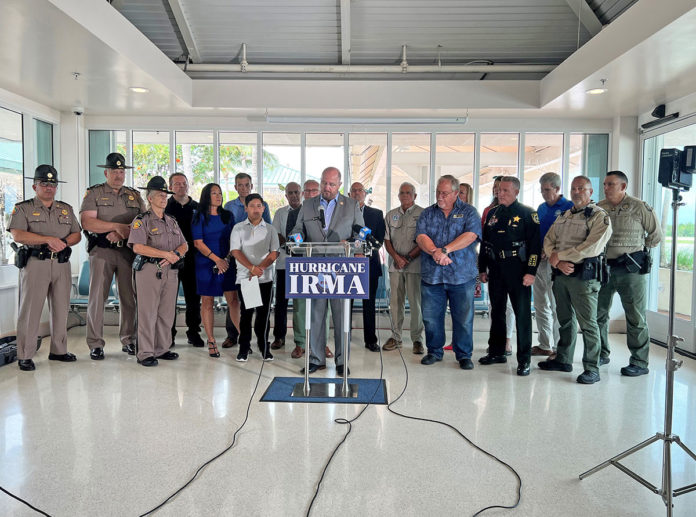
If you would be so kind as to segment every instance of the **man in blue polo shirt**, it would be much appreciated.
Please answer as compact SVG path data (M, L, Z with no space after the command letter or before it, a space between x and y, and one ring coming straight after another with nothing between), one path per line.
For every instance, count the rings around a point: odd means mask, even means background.
M559 338L559 325L556 313L556 304L552 289L551 267L547 258L542 252L533 287L534 304L538 335L538 345L532 346L532 355L539 356L551 356L555 354L555 348ZM567 199L560 193L561 183L561 177L552 171L541 176L539 180L541 192L545 202L540 204L537 211L540 225L540 237L542 245L547 232L558 216L565 211L573 207L573 202Z
M428 354L421 360L421 364L429 365L442 360L445 341L445 316L448 301L450 306L453 333L452 340L455 356L461 368L467 370L473 369L471 358L473 347L474 288L478 272L475 246L481 239L481 218L474 207L458 199L459 180L450 175L445 175L438 180L436 192L436 203L425 209L418 220L416 230L416 242L423 252L421 262L421 302Z

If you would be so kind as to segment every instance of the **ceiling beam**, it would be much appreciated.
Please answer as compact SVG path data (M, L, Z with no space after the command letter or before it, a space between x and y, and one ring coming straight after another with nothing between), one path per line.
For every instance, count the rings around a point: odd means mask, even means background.
M180 4L180 0L166 0L171 9L186 46L186 50L189 57L193 63L201 63L201 58L196 43Z
M341 41L341 64L346 65L350 64L351 39L350 10L350 0L340 0L340 19Z
M588 31L592 37L596 36L602 29L602 24L586 1L587 0L565 0L571 9L580 20L583 25Z

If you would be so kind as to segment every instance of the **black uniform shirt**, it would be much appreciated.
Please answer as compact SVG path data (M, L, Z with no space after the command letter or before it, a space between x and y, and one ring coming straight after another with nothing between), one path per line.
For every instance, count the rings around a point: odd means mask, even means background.
M190 197L188 202L186 204L182 205L171 196L168 201L165 209L165 213L173 217L177 222L189 246L189 250L193 250L193 239L192 235L191 224L194 212L198 209L198 203ZM192 252L190 256L194 256Z
M522 204L516 200L508 207L501 204L491 209L488 213L483 229L483 245L479 257L479 272L486 272L489 264L493 262L484 249L486 245L491 246L496 256L495 263L504 260L500 256L500 252L508 252L514 250L518 250L524 245L526 249L526 267L525 274L535 275L541 249L539 234L539 222L537 214L532 208ZM518 256L506 260L520 260Z

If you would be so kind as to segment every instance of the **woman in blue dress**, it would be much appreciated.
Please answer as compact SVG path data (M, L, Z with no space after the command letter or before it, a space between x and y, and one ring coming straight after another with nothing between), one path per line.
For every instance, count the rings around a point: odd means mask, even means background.
M211 182L202 189L198 211L194 214L191 227L194 245L198 252L195 257L195 264L197 291L201 298L201 316L204 328L208 338L208 348L210 357L220 357L214 335L214 320L213 307L214 297L225 295L234 324L239 330L239 311L237 297L233 297L232 293L236 288L236 276L234 264L230 267L229 251L231 231L235 223L232 213L222 207L223 196L219 185Z

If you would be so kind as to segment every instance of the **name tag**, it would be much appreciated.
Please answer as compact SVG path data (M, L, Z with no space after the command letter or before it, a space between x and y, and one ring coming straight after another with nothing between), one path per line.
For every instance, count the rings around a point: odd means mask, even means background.
M453 219L463 218L463 214L455 214L454 216L453 214Z

